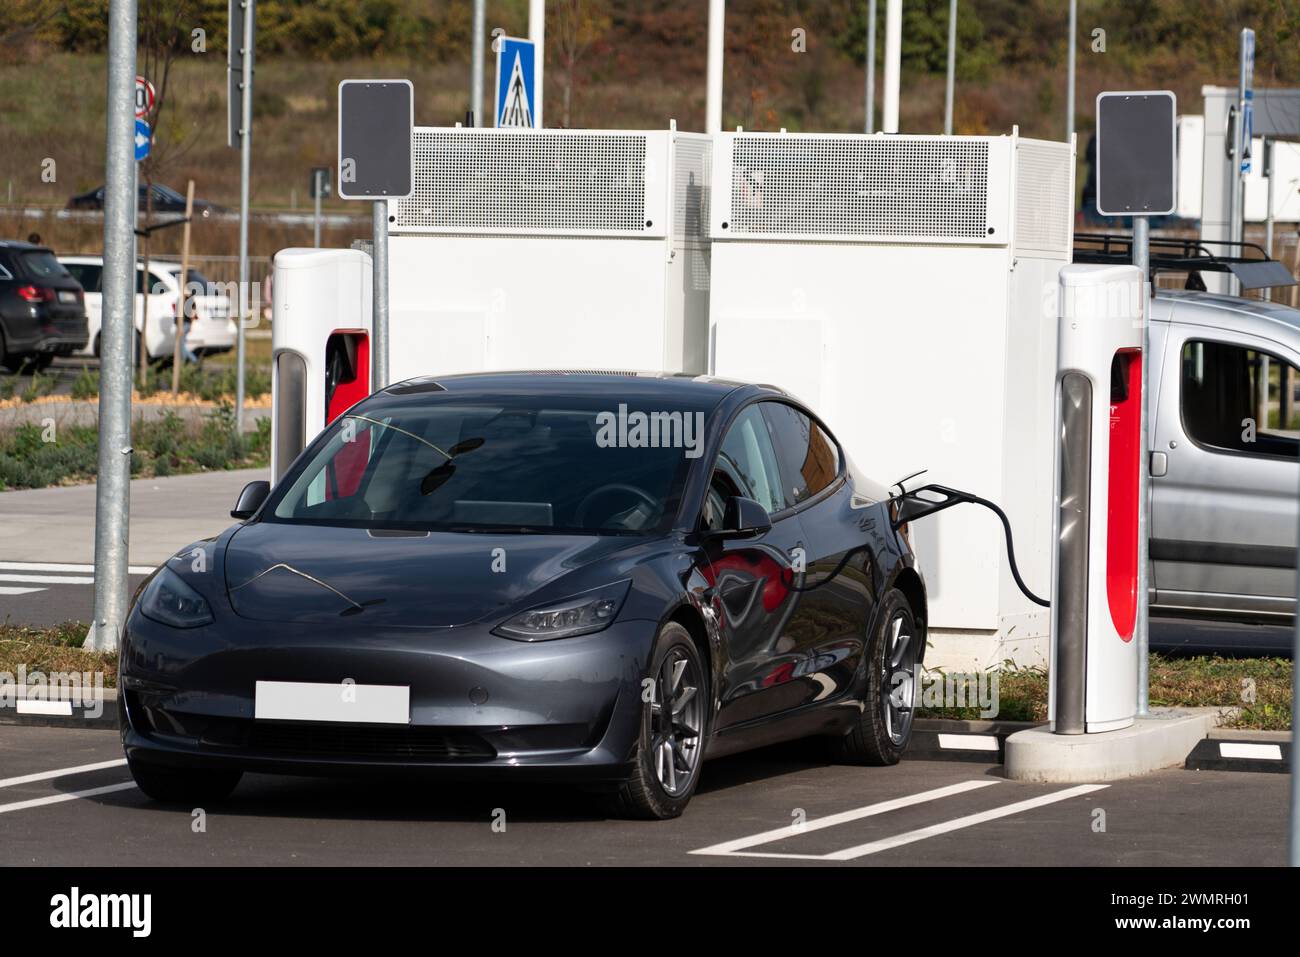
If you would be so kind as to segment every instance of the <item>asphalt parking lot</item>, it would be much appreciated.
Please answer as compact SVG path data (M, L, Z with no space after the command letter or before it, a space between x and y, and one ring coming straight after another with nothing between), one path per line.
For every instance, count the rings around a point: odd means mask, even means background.
M478 786L422 781L367 781L247 776L229 801L197 811L153 804L130 782L115 731L0 725L0 844L10 865L433 865L820 866L1181 865L1284 865L1288 775L1170 770L1104 786L1024 784L1004 780L997 765L906 760L894 768L843 767L821 763L807 744L794 743L712 762L704 771L700 789L683 818L663 823L609 820L588 795L558 786Z

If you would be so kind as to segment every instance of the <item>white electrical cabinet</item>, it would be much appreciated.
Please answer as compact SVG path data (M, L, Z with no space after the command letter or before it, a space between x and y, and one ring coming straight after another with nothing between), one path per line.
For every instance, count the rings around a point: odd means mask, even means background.
M861 471L886 484L925 468L921 479L963 489L1000 503L1011 519L1018 562L1031 590L1047 595L1051 560L1053 383L1055 378L1058 273L1071 257L1074 205L1074 146L1019 137L737 133L715 136L713 161L710 373L785 387L820 413ZM1020 594L1010 573L1000 524L993 513L967 505L916 522L910 530L929 592L931 648L926 663L982 667L1008 658L1042 663L1047 658L1049 615Z
M389 203L390 379L516 369L651 370L703 373L707 364L710 257L708 234L712 139L677 129L658 131L602 131L416 128L414 134L415 175L413 196ZM370 257L361 251L288 249L275 256L273 474L278 478L301 449L350 404L371 393Z
M418 127L414 132L415 182L413 196L390 204L391 375L394 381L417 375L520 369L654 369L703 373L707 360L710 261L708 219L711 137L675 130L661 131L529 130Z

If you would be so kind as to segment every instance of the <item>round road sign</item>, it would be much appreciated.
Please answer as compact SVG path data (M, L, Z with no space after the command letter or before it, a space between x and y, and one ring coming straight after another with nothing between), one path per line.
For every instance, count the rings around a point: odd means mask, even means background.
M156 94L155 88L145 77L137 75L135 79L135 117L143 118L152 112L155 104Z

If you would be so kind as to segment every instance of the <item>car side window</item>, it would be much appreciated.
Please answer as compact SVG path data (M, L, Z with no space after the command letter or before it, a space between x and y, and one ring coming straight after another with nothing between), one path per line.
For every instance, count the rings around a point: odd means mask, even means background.
M1297 458L1300 454L1300 417L1294 397L1300 376L1294 366L1275 355L1234 344L1204 340L1188 340L1181 352L1181 413L1184 428L1191 439L1204 446L1244 454Z
M714 469L710 494L721 498L723 492L745 496L757 501L771 514L784 510L785 504L781 491L780 475L775 448L765 420L758 406L752 405L743 411L731 425L724 439Z
M834 440L804 412L783 402L768 401L761 404L776 442L785 504L792 507L814 497L830 485L840 472L840 455Z
M101 292L102 272L102 267L93 264L79 263L69 263L64 265L86 292Z

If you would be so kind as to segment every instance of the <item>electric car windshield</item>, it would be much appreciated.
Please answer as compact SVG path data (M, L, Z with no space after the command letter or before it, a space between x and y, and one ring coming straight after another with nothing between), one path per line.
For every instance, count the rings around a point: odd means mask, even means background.
M262 515L269 522L422 530L611 534L645 534L664 531L671 525L689 464L703 446L703 413L686 407L638 411L598 398L565 398L552 404L543 399L512 397L501 401L461 400L446 396L419 406L350 412L332 424L326 440L291 475Z

